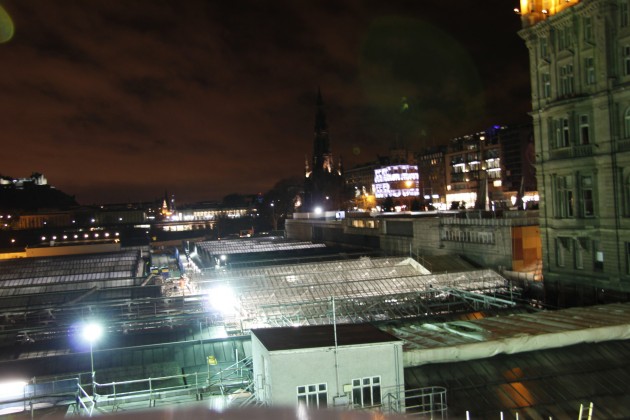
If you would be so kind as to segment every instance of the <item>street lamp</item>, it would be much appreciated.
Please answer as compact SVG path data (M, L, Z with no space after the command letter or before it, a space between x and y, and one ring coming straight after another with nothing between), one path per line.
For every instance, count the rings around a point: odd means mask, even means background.
M89 322L91 323L84 324L82 331L83 338L89 342L90 348L91 377L92 379L92 393L94 396L95 375L93 355L93 344L102 336L103 330L101 325L93 322Z

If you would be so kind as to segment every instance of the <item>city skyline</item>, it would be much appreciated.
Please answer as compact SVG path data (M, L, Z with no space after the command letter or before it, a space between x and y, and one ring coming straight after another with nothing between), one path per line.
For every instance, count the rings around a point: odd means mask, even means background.
M182 202L220 199L230 193L250 194L268 191L280 179L303 175L304 160L311 158L317 90L321 88L329 126L332 152L337 161L342 156L345 168L373 160L400 139L413 151L498 124L528 121L531 107L527 48L517 34L521 22L512 9L518 5L495 0L485 3L459 2L455 13L452 4L437 1L409 2L344 1L340 2L239 1L229 4L196 1L183 3L138 1L131 4L100 1L64 3L5 0L0 1L16 27L13 38L0 45L4 76L0 81L0 123L7 148L0 163L0 175L27 177L33 172L45 173L51 184L76 197L81 204L146 200L161 196L166 190Z

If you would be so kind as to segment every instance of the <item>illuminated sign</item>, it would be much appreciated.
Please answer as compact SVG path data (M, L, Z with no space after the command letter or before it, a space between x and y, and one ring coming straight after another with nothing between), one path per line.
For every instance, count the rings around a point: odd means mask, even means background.
M376 198L383 198L392 197L396 198L403 197L416 197L420 195L419 190L419 180L418 167L415 165L396 165L375 169L374 184L375 194Z

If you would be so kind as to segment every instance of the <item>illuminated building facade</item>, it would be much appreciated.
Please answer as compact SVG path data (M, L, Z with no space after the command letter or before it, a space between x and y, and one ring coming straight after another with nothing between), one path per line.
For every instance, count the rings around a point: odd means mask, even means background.
M4 176L0 176L0 186L11 186L17 188L22 189L26 186L31 186L29 185L37 186L41 186L48 185L48 181L44 175L40 173L34 173L28 178L13 178Z
M531 144L531 125L526 124L519 126L494 126L484 131L452 139L449 145L449 151L445 154L446 174L446 203L453 207L495 210L500 207L514 206L518 202L533 200L537 202L537 197L532 163L533 157L533 148Z
M18 217L14 218L14 222L11 227L16 230L33 229L48 227L62 227L71 226L73 218L73 214L70 212L64 211L66 212L53 212L29 214L22 214Z
M391 198L402 199L419 196L419 177L417 165L395 165L374 169L374 183L375 195L377 199Z
M343 175L345 185L349 190L353 192L354 198L354 210L364 210L369 211L375 208L376 204L376 201L374 193L374 170L383 166L378 162L370 162L370 163L359 165L353 168L346 170Z
M533 120L536 152L536 171L540 196L540 228L543 247L544 277L549 296L557 293L559 304L574 298L585 303L602 300L607 296L617 299L630 291L630 92L627 88L630 83L630 5L627 0L539 1L521 0L522 29L518 32L529 50Z
M448 149L444 146L437 147L428 149L417 155L417 159L419 175L419 182L420 194L426 203L430 203L435 207L443 209L446 207L445 199L446 187L446 174L445 155Z
M446 155L446 162L449 167L446 174L447 188L446 201L455 207L466 208L486 208L486 197L491 200L503 200L501 185L501 166L499 145L497 136L488 137L485 132L480 132L452 139L449 145L449 151Z
M341 161L335 169L333 157L330 146L330 140L322 96L318 89L317 101L316 105L317 107L314 128L314 134L312 164L310 166L307 159L305 166L305 174L304 197L302 209L306 211L312 211L318 208L321 210L335 210L341 207L343 185L342 178L343 171Z

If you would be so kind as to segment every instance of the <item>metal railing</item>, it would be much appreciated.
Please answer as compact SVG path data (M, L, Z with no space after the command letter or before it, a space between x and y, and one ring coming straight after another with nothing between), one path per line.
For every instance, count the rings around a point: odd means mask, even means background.
M94 383L94 397L99 407L109 405L113 406L113 411L117 410L122 404L148 402L149 407L156 405L156 401L171 397L186 396L193 396L198 400L202 400L204 395L219 395L227 398L234 392L241 394L252 387L252 373L251 356L240 360L212 375L205 373L197 372L186 374L104 383ZM228 404L233 399L229 399L225 402Z
M78 389L79 383L79 379L75 377L65 377L51 380L40 381L36 378L32 378L28 383L19 384L15 384L0 397L0 415L4 414L30 411L32 419L34 410L42 407L58 405L58 404L69 405L75 402L78 406L82 396L88 394ZM85 401L81 401L87 413L92 405L90 398Z
M434 386L414 389L406 390L404 396L405 409L404 416L411 417L430 416L431 419L436 418L446 419L448 407L447 400L447 388Z
M123 381L119 382L99 383L94 383L94 397L99 407L108 405L112 405L114 411L118 409L121 404L128 403L148 401L149 406L154 406L156 400L167 396L186 395L197 395L203 391L203 387L206 382L204 377L207 375L196 373Z
M80 415L86 413L90 417L92 416L95 406L95 402L93 398L88 394L80 384L77 384L78 391L76 399L76 403L75 407L76 413Z
M432 419L437 418L444 419L448 417L447 391L445 387L433 386L411 389L403 389L400 387L395 387L383 388L382 392L383 396L380 403L375 405L365 406L353 403L350 397L350 409L362 411L377 411L381 413L414 418L419 417Z
M226 395L230 389L242 390L246 388L252 388L253 380L252 361L252 357L246 357L208 377L208 391L219 390L221 395Z

